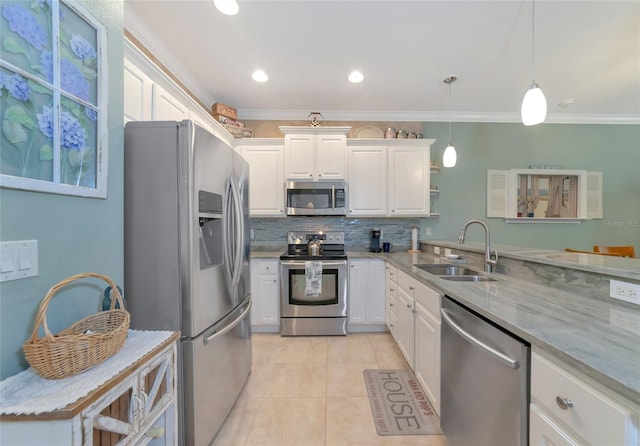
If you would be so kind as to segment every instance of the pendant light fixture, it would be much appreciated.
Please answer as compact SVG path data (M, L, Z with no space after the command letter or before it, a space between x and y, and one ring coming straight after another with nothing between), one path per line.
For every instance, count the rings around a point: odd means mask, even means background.
M444 78L443 81L449 88L449 107L450 111L449 128L449 141L447 146L443 154L443 158L442 162L444 167L455 167L457 160L457 156L455 148L451 141L451 84L457 80L457 76L451 75Z
M536 125L543 122L545 120L547 111L547 104L544 94L535 80L535 0L532 0L532 82L523 99L521 109L521 116L523 124L527 126Z

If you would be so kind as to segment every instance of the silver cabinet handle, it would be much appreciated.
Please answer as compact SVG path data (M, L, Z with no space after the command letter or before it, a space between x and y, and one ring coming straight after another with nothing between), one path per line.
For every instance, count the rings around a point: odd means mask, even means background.
M458 325L454 322L448 312L443 308L441 308L440 312L446 323L457 333L472 344L488 353L496 359L514 369L518 369L520 366L518 361L514 360L477 339L465 331Z
M565 410L567 410L574 407L572 400L563 396L558 395L555 399L556 403L560 409Z
M415 287L411 286L408 288L412 291L414 291L414 288Z
M411 304L407 304L407 308L412 308Z

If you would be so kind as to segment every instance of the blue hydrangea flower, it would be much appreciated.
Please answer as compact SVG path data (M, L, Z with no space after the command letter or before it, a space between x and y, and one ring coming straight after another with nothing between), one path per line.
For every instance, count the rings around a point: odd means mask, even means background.
M70 40L70 45L73 52L77 57L84 61L84 60L97 57L96 51L90 43L81 36L77 34L73 34Z
M96 121L97 119L97 112L94 110L88 107L85 107L85 115L92 121Z
M26 79L16 73L13 76L9 75L2 74L0 88L6 88L13 97L21 101L27 101L31 92L31 89Z
M28 9L20 5L6 5L2 7L3 17L9 22L9 26L11 30L19 35L36 49L39 50L43 49L47 43L47 36L42 28L38 23L34 16L30 13Z
M67 59L61 59L60 66L61 88L66 91L82 99L87 100L89 99L89 85L79 69L70 61ZM53 83L53 57L52 53L48 51L44 51L40 57L40 62L48 82Z
M79 151L84 149L85 141L85 131L75 117L66 111L62 111L60 121L61 140L60 142L61 146L73 150ZM53 118L52 107L47 106L43 106L43 112L36 114L37 119L40 130L50 141L53 141Z

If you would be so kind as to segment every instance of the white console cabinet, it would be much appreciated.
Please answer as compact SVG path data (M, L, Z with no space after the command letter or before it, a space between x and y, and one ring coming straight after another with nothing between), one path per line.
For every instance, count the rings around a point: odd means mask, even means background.
M177 444L177 431L176 358L179 333L175 332L147 355L141 357L129 367L94 390L62 409L31 415L1 415L0 444L5 445L123 446L134 445L171 446ZM67 390L74 387L74 377L69 377Z

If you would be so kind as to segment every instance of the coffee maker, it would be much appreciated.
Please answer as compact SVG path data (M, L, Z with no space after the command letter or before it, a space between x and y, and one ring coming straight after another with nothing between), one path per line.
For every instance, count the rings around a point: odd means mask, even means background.
M373 252L377 253L382 251L381 244L381 230L379 229L374 228L371 232L370 243L370 251Z

